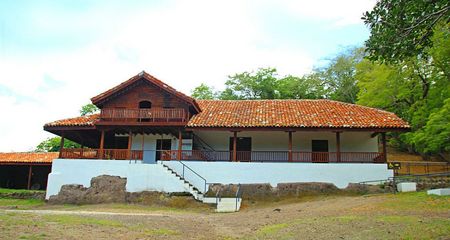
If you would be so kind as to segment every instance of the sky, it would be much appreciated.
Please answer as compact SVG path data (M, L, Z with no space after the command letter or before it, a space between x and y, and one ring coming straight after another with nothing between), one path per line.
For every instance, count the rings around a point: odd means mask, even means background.
M245 71L253 71L263 67L275 67L280 75L301 75L309 73L315 66L322 66L334 55L348 47L362 45L369 35L369 31L360 19L363 13L374 6L375 0L307 0L303 1L273 0L236 1L188 0L161 1L71 0L27 1L1 0L0 8L0 151L31 151L42 141L53 135L42 130L45 123L60 119L79 116L80 107L90 102L90 98L126 80L144 70L182 92L190 94L191 90L203 82L219 90L223 89L227 76Z

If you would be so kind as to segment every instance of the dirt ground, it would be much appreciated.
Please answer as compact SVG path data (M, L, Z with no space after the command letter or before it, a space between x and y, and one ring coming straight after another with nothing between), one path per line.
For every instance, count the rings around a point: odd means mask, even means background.
M2 239L161 239L450 239L450 197L430 197L423 193L392 195L394 194L359 196L339 196L289 201L290 203L279 202L248 206L236 213L219 214L205 208L200 212L171 209L170 210L121 207L110 205L80 207L48 206L32 207L25 210L2 206L0 210L0 235Z

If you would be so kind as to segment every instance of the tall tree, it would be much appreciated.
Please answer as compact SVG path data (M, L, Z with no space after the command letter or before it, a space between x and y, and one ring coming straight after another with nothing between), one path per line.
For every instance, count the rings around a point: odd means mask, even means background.
M369 26L371 32L370 37L366 42L367 51L371 60L376 60L392 62L402 61L410 57L426 54L426 49L432 46L433 42L431 39L434 33L434 27L440 23L447 25L447 29L450 19L450 2L447 0L379 0L371 11L365 12L362 18L367 26Z
M203 99L207 100L210 99L214 99L216 98L216 94L213 88L203 83L202 84L192 90L191 95L193 98L198 99Z
M57 152L61 149L60 148L61 137L54 137L52 138L48 138L40 143L41 144L38 144L35 150L37 152ZM81 147L81 145L72 141L68 140L65 140L64 143L64 148L77 148Z
M83 116L96 113L99 111L98 107L91 103L88 104L84 105L83 105L80 110L80 115Z

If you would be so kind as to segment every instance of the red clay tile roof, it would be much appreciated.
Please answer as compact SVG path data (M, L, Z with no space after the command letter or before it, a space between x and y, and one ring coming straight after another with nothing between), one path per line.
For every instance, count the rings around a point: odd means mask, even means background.
M408 123L404 121L393 113L373 108L352 104L328 100L197 100L203 111L196 115L189 121L188 126L192 128L199 127L284 127L319 128L400 128L409 129Z
M92 103L96 105L102 100L111 95L119 91L129 85L140 79L144 79L154 84L172 94L193 105L193 106L197 111L201 111L195 99L180 92L160 80L149 74L144 71L134 76L128 80L102 93L92 98L91 99Z
M27 152L13 152L9 153L0 153L0 164L11 163L11 164L20 163L51 163L54 159L58 158L59 153L57 152L45 152L41 153Z
M91 115L82 116L80 117L70 118L59 120L45 124L44 127L48 127L67 126L94 126L95 122L99 119L99 114L93 114Z
M409 129L408 123L398 117L393 113L373 108L352 104L328 100L197 100L202 110L203 111L193 116L186 126L190 128L203 127L215 127L219 128L224 127L233 128L267 127L306 128L360 128ZM87 116L60 120L44 125L47 126L95 126L95 122L98 121L99 115L96 114Z

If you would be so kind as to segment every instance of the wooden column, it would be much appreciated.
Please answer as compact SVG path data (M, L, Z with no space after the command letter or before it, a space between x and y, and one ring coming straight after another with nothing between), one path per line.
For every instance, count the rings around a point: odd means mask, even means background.
M237 133L235 130L233 133L233 159L231 159L235 162L237 159L237 150L236 152L237 144Z
M387 162L387 156L386 141L386 133L384 132L382 132L381 135L382 150L383 156L383 161L386 162Z
M64 138L64 132L62 132L61 135L60 147L59 154L59 158L61 158L61 152L63 151L64 145L65 136Z
M288 144L288 161L291 162L293 161L292 154L292 131L289 131L288 134L288 141L289 139Z
M129 131L128 146L128 159L131 160L131 155L132 139L132 133L133 132Z
M178 151L177 158L178 160L182 160L182 133L181 129L179 129L178 134Z
M337 162L341 162L341 149L340 136L340 132L336 132L336 152Z
M32 171L32 165L29 165L28 179L27 184L27 189L29 190L31 189L31 185Z
M99 159L102 159L103 157L104 148L104 144L105 130L101 130L100 146L99 151Z

